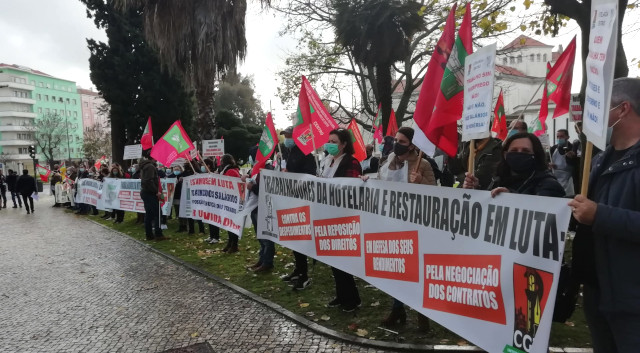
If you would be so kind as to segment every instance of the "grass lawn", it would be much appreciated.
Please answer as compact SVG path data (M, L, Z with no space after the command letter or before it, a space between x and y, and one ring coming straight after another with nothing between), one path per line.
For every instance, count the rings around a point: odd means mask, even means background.
M276 244L275 268L271 273L255 274L245 268L256 262L259 245L252 229L247 229L239 243L240 251L234 254L226 254L221 251L225 244L227 237L226 231L221 231L221 243L213 245L203 242L207 235L201 234L190 235L176 232L178 225L175 219L168 221L169 229L163 232L170 240L158 242L146 242L145 238L143 225L135 225L136 215L127 211L123 224L117 224L104 220L97 216L86 216L89 218L151 245L157 249L181 259L250 291L310 320L337 331L372 339L419 344L440 344L469 345L466 341L433 321L428 332L418 330L417 313L409 309L407 324L394 328L398 335L378 328L380 321L384 319L390 310L392 301L391 297L362 280L356 279L363 303L361 308L351 313L344 313L338 308L328 308L324 306L335 297L334 283L329 266L309 259L309 273L313 283L303 291L294 291L278 277L292 272L294 260L290 250ZM590 337L581 307L577 307L570 324L553 323L550 346L559 347L590 347Z

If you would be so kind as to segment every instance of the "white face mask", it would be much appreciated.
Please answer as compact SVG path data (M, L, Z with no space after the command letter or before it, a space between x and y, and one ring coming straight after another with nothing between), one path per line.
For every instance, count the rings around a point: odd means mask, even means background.
M609 127L607 129L606 141L606 145L609 145L611 140L614 126L620 122L621 120L621 118L617 118L619 119ZM620 107L623 103L621 103L616 106L610 109L610 113L614 110Z

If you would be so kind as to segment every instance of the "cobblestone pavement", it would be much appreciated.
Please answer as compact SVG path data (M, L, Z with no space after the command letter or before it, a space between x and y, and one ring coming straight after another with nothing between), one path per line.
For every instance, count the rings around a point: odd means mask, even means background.
M27 215L23 208L0 210L0 352L156 352L206 341L218 352L373 352L377 350L350 345L321 336L301 327L279 314L217 283L212 282L152 252L130 239L59 209L50 207L53 199L46 197L37 202L35 215Z

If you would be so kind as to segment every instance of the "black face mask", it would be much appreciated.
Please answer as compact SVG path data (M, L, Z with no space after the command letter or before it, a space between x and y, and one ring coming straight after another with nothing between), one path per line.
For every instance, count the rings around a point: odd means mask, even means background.
M509 167L514 173L519 174L528 174L532 173L535 169L535 159L534 155L526 153L518 152L507 152L505 158L506 162Z
M396 142L393 146L393 150L396 156L401 156L409 152L409 146L403 145Z

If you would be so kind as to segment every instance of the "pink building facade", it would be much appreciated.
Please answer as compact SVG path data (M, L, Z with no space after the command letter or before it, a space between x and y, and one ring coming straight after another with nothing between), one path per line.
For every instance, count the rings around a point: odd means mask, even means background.
M99 94L99 93L92 90L78 88L77 92L80 94L81 102L83 129L85 132L89 129L95 126L100 126L104 128L108 128L108 111L101 111L105 103L104 99Z

